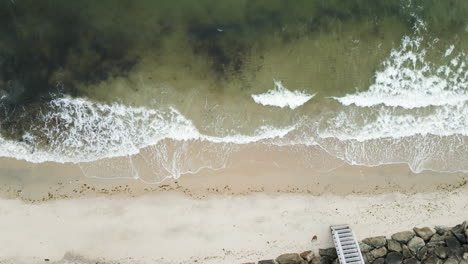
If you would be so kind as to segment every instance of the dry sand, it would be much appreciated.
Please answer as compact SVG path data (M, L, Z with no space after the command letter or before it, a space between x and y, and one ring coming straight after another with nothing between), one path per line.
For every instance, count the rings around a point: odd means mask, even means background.
M331 195L315 196L299 194L280 194L276 195L252 194L243 196L213 195L204 199L195 199L171 192L132 198L122 196L58 200L37 204L29 204L16 200L0 200L0 225L1 229L0 244L2 259L9 259L14 263L43 263L43 259L59 260L68 252L91 259L113 260L122 263L195 263L237 263L264 258L271 258L286 252L297 252L314 248L331 246L328 225L333 224L350 223L359 238L375 235L389 235L393 232L405 230L415 226L432 226L438 224L454 225L468 219L468 189L464 187L455 191L418 194L409 196L395 193L370 196L337 196ZM310 238L317 234L318 240L312 243Z
M389 235L394 232L410 229L414 226L453 225L468 219L468 197L467 174L442 174L430 172L413 174L404 166L393 165L368 168L353 166L343 166L331 172L319 173L286 170L259 164L215 172L206 170L158 185L149 185L133 180L105 180L85 178L77 165L35 164L0 158L0 193L4 198L0 199L0 263L44 263L44 258L63 263L164 263L238 263L265 258L272 258L280 254L331 246L328 225L346 223L351 224L359 238L375 235ZM318 235L318 241L310 242L313 235Z

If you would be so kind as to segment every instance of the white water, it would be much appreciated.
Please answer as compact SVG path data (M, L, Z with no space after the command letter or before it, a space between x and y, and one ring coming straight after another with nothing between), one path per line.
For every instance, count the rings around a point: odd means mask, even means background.
M262 94L252 95L253 100L258 104L266 106L271 106L283 108L288 107L291 109L295 109L300 106L301 106L307 102L315 96L315 94L310 95L304 92L296 91L291 91L284 87L280 81L274 81L275 88L268 91Z
M348 106L353 104L359 106L368 107L381 104L388 106L397 106L409 109L421 107L434 106L456 105L468 101L468 72L467 70L468 58L462 50L458 54L454 54L455 46L453 45L449 46L444 53L441 53L437 59L444 64L438 66L427 59L428 53L437 42L437 39L428 44L423 37L417 36L404 36L401 45L398 49L393 49L388 59L383 62L383 71L378 71L375 75L375 83L370 86L368 90L354 94L350 94L343 97L333 97L344 105ZM425 29L422 23L418 32Z
M251 135L245 135L237 134L224 137L209 136L201 134L191 121L186 118L174 108L162 110L149 109L141 107L131 107L115 103L110 105L93 102L82 98L70 98L66 97L52 100L50 104L52 110L42 116L40 123L31 128L30 132L25 133L21 142L12 141L0 137L0 156L11 157L37 163L46 161L79 163L108 158L125 156L137 154L143 148L155 145L162 140L168 139L179 141L198 140L219 143L246 144L276 137L282 137L295 128L293 127L277 128L266 126L261 126ZM39 145L38 137L48 139L48 144L44 147Z

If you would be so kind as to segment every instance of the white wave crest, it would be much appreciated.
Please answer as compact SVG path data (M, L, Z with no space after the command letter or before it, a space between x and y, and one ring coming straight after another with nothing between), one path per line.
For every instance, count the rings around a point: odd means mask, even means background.
M258 104L266 106L273 106L283 108L288 107L291 109L295 109L300 106L304 104L315 96L315 94L308 94L304 92L296 91L291 91L285 88L280 81L274 81L275 88L270 90L263 94L251 95L254 101Z
M120 104L105 104L93 102L85 99L66 97L52 100L49 104L50 111L43 115L38 123L23 135L21 142L10 140L0 137L0 156L25 160L31 162L44 162L48 161L61 162L87 162L107 158L126 156L137 154L143 148L154 145L165 139L171 139L176 141L199 140L220 143L246 144L276 137L283 137L295 127L278 128L266 126L260 127L251 135L243 135L239 134L222 137L210 136L201 134L192 122L175 109L158 110L139 107L131 107Z
M425 47L422 43L426 43L423 37L415 36L405 36L402 40L401 46L397 49L392 50L389 58L383 62L383 66L384 70L376 73L375 78L375 83L370 86L368 90L354 94L350 94L343 97L332 97L347 106L353 104L364 107L368 107L381 104L388 106L397 106L409 109L428 106L455 105L468 100L468 73L467 68L468 60L466 54L462 51L455 55L453 54L455 47L454 45L449 46L444 53L440 55L438 66L434 63L427 60L428 51L432 48L430 43ZM424 31L424 23L419 29Z

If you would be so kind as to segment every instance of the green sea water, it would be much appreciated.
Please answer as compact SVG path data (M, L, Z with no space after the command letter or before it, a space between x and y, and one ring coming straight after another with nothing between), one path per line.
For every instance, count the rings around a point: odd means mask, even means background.
M331 133L342 142L347 136L359 141L369 138L368 118L377 119L390 111L393 116L407 114L420 119L440 110L435 106L417 110L377 108L345 107L339 102L329 99L367 91L376 81L378 73L388 70L397 64L386 65L393 51L400 50L405 36L413 40L421 37L421 47L410 47L405 54L424 54L424 61L412 68L423 69L426 62L433 66L430 70L415 71L423 83L431 79L432 69L450 64L454 53L465 59L464 51L468 49L468 1L460 0L437 1L433 0L297 0L293 1L275 0L160 0L79 0L75 1L53 0L1 0L0 5L0 115L0 135L6 140L33 145L32 156L38 149L48 153L73 147L75 154L83 149L84 140L77 145L64 139L57 141L50 131L69 131L71 127L81 133L92 132L112 138L112 133L96 126L70 125L66 119L80 120L94 109L75 110L69 117L48 115L46 124L43 117L57 110L49 105L55 98L75 98L109 106L113 105L158 110L174 109L192 123L198 133L218 140L235 135L255 136L264 131L307 125L307 129L294 130L305 137L293 142L317 142L316 133L327 135ZM316 96L297 109L270 107L254 102L251 95L262 94L274 88L275 81L280 81L286 89ZM466 121L460 121L454 130L448 125L442 129L425 126L430 122L425 119L418 123L413 134L462 135L463 141L456 144L458 153L468 151L465 142ZM404 132L404 127L386 132L387 127L409 122L405 116L403 121L382 121L373 129L385 132L381 138ZM344 160L348 150L331 151L327 145L340 145L335 142L321 142L321 147ZM461 95L465 94L466 69L460 66L456 82L461 83ZM135 125L136 134L148 124L142 121ZM359 147L362 153L375 143ZM353 120L356 124L342 124L344 119ZM16 156L13 149L2 156ZM411 64L406 60L396 71ZM138 150L141 142L130 142ZM452 45L454 52L444 56ZM105 126L115 125L115 120L110 122ZM403 155L399 162L409 158ZM106 115L105 109L97 113Z

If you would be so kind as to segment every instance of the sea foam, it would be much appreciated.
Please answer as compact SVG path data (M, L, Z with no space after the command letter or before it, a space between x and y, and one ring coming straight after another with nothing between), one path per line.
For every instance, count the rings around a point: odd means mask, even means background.
M304 92L296 91L291 91L284 87L280 81L275 81L274 83L275 87L263 94L251 95L254 101L258 104L266 106L273 106L283 108L288 107L291 109L295 109L300 106L301 106L307 102L315 96L315 94L308 94Z
M49 108L29 130L23 134L21 141L10 140L0 137L0 156L21 159L31 162L44 162L48 161L61 162L87 162L107 158L126 156L137 154L143 148L155 145L160 141L169 139L179 141L198 140L219 143L246 144L276 137L282 137L294 129L294 126L281 128L262 126L256 129L252 135L235 134L223 137L219 137L201 134L192 122L175 109L171 107L167 109L150 109L142 107L132 107L116 103L108 104L93 102L83 98L77 98L63 97L50 101Z
M437 40L426 42L423 37L417 35L403 37L401 45L398 49L393 49L389 57L382 63L383 70L375 73L375 82L365 91L347 95L343 97L332 97L347 106L353 104L359 106L368 107L381 104L388 106L396 106L408 109L431 106L455 105L468 100L468 73L467 68L468 60L466 54L462 51L457 54L454 54L455 45L451 45L440 55L438 61L443 63L437 65L427 59L428 53ZM425 31L425 25L421 22L419 28L416 32Z

